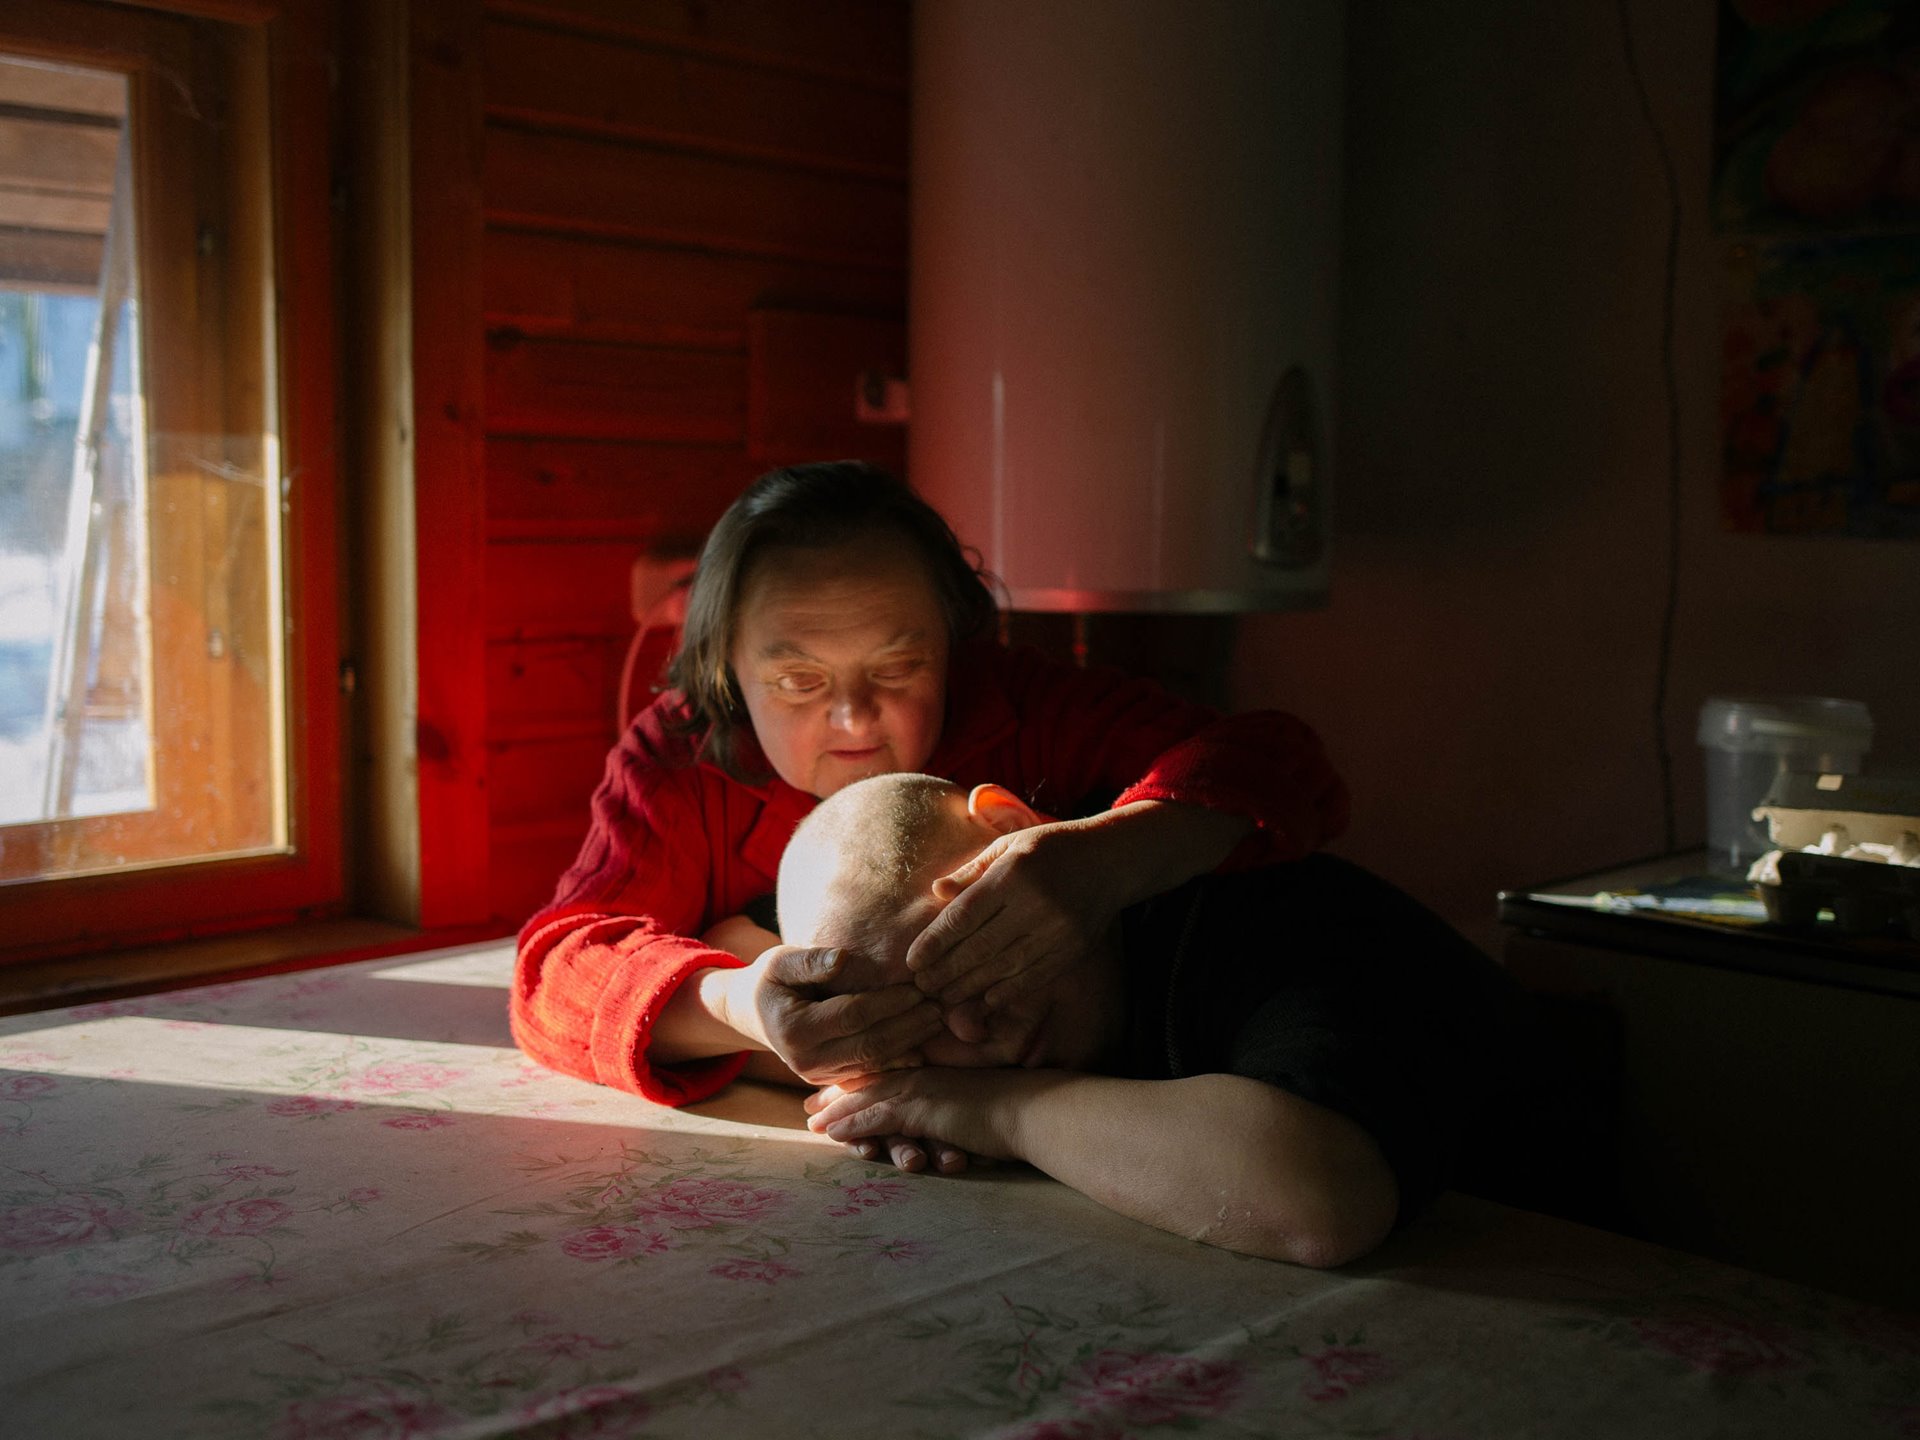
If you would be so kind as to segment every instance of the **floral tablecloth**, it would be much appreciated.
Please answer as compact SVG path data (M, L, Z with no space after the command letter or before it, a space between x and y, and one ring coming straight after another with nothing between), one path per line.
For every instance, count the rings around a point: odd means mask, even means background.
M1453 1196L1366 1263L1333 1275L1233 1256L1134 1225L1032 1172L1010 1168L941 1181L862 1164L804 1133L795 1096L745 1084L696 1113L668 1111L533 1067L511 1047L503 1018L511 949L491 945L0 1020L0 1436L13 1437L488 1437L685 1436L1116 1437L1153 1435L1443 1437L1920 1436L1920 1322L1587 1229Z

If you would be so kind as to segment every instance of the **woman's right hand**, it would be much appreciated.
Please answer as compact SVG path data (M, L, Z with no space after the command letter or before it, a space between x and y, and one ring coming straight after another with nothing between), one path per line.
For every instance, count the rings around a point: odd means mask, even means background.
M912 984L899 983L869 988L870 962L856 951L844 948L808 948L781 944L768 948L746 969L727 972L729 1022L742 1034L762 1044L808 1084L822 1086L855 1076L921 1065L918 1047L944 1030L942 1011Z

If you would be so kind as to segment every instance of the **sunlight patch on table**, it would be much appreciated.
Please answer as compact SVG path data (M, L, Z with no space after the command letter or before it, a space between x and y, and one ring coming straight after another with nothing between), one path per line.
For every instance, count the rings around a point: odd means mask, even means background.
M634 1096L565 1076L533 1063L513 1048L253 1026L235 1023L120 1014L0 1037L0 1077L8 1073L121 1083L129 1087L128 1105L138 1105L140 1091L186 1090L253 1094L295 1119L303 1107L394 1109L616 1125L645 1130L727 1134L830 1144L807 1132L797 1099L743 1085L736 1101L711 1101L699 1114L664 1109Z
M506 990L510 986L515 954L512 941L495 941L450 952L437 952L433 958L400 964L390 968L369 972L377 979L479 987Z

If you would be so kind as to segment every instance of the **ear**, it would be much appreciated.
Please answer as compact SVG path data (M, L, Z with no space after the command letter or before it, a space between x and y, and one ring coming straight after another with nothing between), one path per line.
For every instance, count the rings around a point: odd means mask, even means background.
M1041 817L1013 792L999 785L989 783L975 786L968 796L968 817L997 834L1003 835L1043 823Z

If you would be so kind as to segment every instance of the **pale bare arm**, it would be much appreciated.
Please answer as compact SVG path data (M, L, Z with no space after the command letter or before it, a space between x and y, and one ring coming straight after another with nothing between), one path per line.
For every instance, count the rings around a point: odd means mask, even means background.
M895 1134L941 1140L978 1154L1026 1161L1125 1216L1222 1248L1318 1267L1345 1264L1375 1247L1392 1228L1398 1201L1396 1182L1375 1142L1347 1117L1255 1080L1217 1073L1164 1081L1128 1080L1063 1071L926 1069L863 1079L857 1089L831 1087L808 1099L811 1127L840 1141Z

